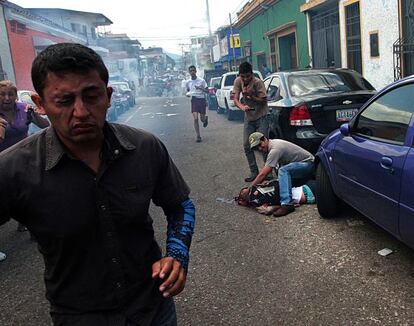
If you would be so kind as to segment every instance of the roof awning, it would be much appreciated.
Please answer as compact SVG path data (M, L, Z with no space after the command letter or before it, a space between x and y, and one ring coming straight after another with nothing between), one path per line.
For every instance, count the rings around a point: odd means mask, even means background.
M50 45L56 44L57 43L53 41L42 37L37 36L33 36L33 43L34 47L42 48L46 47Z
M310 1L300 6L300 10L301 12L305 12L310 10L314 8L327 2L327 0L310 0Z

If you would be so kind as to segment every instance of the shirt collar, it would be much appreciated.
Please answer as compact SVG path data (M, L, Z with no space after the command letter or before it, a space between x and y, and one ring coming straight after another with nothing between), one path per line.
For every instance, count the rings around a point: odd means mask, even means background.
M45 170L50 170L54 168L65 154L70 156L65 147L59 139L53 127L49 127L46 131L45 140L46 138L46 163ZM117 143L122 148L126 150L132 150L136 148L128 139L119 129L118 125L105 122L104 129L104 136L106 140L110 139L113 140L109 142L112 148Z

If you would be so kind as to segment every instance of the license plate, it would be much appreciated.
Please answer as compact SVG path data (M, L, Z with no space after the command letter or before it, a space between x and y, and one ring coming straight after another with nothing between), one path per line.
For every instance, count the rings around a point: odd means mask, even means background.
M343 110L336 110L336 121L340 122L344 122L349 121L357 114L358 110L359 109L345 109Z

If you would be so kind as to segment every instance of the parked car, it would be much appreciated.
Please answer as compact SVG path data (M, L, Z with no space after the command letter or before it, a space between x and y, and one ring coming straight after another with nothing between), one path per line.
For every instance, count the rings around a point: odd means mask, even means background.
M221 79L221 77L214 77L210 79L210 81L208 87L207 102L209 110L217 110L217 106L218 106L216 94L217 89L216 86L218 86Z
M403 80L397 81L384 89L366 103L351 121L342 125L339 129L330 134L322 143L316 155L316 195L318 211L323 218L333 217L338 213L341 201L345 202L410 246L414 248L414 150L413 146L414 132L413 106L414 82L414 75Z
M113 91L111 99L111 106L108 110L107 115L107 119L110 121L115 121L118 117L120 115L128 110L129 106L128 98L126 96L120 89L118 85L109 84L113 87Z
M343 122L347 122L357 113L361 106L369 100L375 93L374 87L357 72L347 69L310 69L272 73L264 82L267 90L267 95L270 112L269 116L270 132L270 137L284 139L299 145L312 153L316 152L322 140L332 131L338 128Z
M125 95L128 101L129 108L130 107L132 107L136 104L135 97L133 90L131 89L130 88L128 83L123 81L118 81L120 82L111 82L111 86L113 87L116 86L119 90L119 91Z
M226 113L228 117L228 120L234 120L242 111L234 104L234 100L233 85L235 80L238 75L238 72L229 72L222 75L220 82L217 88L216 95L218 104L217 113ZM253 71L254 75L259 78L263 79L262 75L260 71Z
M159 79L151 79L148 84L147 88L147 92L148 96L153 97L161 97L166 89L166 84L163 80Z

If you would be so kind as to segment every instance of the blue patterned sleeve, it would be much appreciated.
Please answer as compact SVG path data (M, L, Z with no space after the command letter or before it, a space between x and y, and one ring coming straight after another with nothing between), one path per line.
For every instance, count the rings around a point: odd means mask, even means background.
M181 203L181 209L174 212L170 212L167 216L168 225L166 251L166 256L172 257L179 261L185 270L188 271L189 257L189 251L195 224L195 207L191 199L188 199Z

